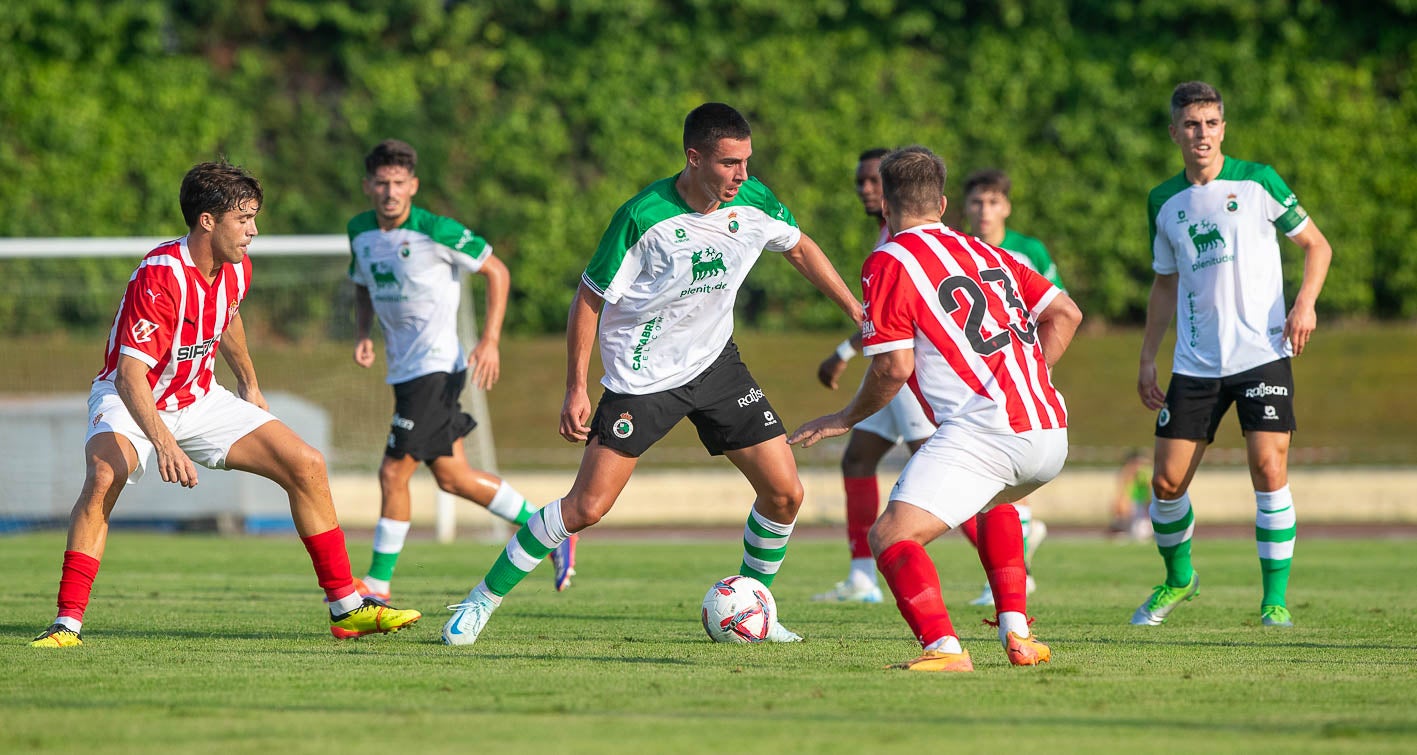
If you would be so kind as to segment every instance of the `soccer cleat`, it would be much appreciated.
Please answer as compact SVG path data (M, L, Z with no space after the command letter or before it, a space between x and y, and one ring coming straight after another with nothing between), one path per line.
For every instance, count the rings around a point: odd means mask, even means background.
M980 596L970 602L970 605L981 606L993 606L995 602L991 586L986 583ZM1036 589L1036 583L1031 574L1026 576L1026 594L1030 595L1034 593Z
M576 575L575 564L575 558L578 539L578 534L571 534L568 538L555 548L550 555L554 569L553 577L555 590L559 592L567 589L571 584L571 578Z
M920 656L910 661L890 665L885 668L913 671L930 672L970 672L974 671L970 655L966 649L958 653L949 653L937 650L927 650Z
M818 602L843 602L877 604L883 602L883 594L878 585L856 583L851 578L837 583L832 590L826 592L813 595L812 600Z
M772 643L787 643L802 642L803 638L799 635L787 629L774 619L770 626L764 641Z
M1266 605L1261 607L1261 625L1269 627L1293 627L1292 615L1287 607L1278 605Z
M497 606L489 601L479 597L471 592L464 602L449 605L448 609L455 613L446 623L442 632L443 643L447 645L471 645L477 640Z
M1005 647L1008 658L1011 664L1017 666L1031 666L1050 661L1051 657L1051 649L1034 636L1022 637L1013 632L1008 632Z
M62 624L56 623L50 626L29 643L30 647L43 648L61 648L83 646L81 634Z
M390 602L392 593L386 592L381 593L370 589L363 580L359 578L354 578L354 585L356 590L362 598L372 598L386 604Z
M420 611L409 609L396 609L378 600L366 597L360 606L347 613L331 617L331 632L337 639L350 639L372 634L397 632L417 622L421 617Z
M1187 586L1174 587L1163 584L1155 587L1153 593L1135 612L1130 621L1132 625L1157 626L1164 622L1171 611L1182 602L1192 600L1199 592L1199 580L1198 573L1194 573L1191 581Z

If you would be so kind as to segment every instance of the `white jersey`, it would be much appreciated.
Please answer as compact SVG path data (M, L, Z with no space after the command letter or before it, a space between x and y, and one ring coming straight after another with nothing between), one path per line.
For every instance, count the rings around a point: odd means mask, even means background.
M709 366L721 353L733 333L733 307L738 291L763 250L786 251L796 247L801 235L794 218L766 186L753 177L742 184L735 199L704 215L688 207L675 187L676 175L653 183L617 210L581 280L606 302L599 319L599 346L605 373L601 384L615 393L641 395L682 387Z
M1205 378L1216 378L1236 374L1293 354L1283 335L1286 316L1280 254L1275 228L1292 237L1306 227L1309 218L1285 183L1270 166L1225 157L1219 177L1204 185L1192 185L1182 172L1151 191L1148 203L1154 272L1165 275L1178 273L1177 334L1173 373Z
M388 364L386 382L394 385L436 372L456 372L466 368L466 357L457 334L457 317L462 287L461 274L478 272L492 252L491 245L456 220L435 215L415 205L403 225L389 231L380 230L373 210L358 215L347 224L352 256L348 274L356 284L367 288L385 337Z

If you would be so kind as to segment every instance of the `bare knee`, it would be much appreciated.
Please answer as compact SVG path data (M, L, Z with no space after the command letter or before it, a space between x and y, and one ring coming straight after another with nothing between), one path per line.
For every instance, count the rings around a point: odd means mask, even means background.
M789 523L795 520L796 515L804 498L804 490L799 479L793 478L792 483L786 486L759 493L757 504L760 511L771 519L783 523Z
M1284 454L1266 454L1250 462L1251 474L1256 490L1269 491L1277 490L1287 484L1287 460Z
M1162 500L1175 500L1184 495L1187 489L1184 478L1174 477L1158 471L1152 477L1152 490L1156 498Z
M605 499L582 495L574 497L568 495L561 499L561 513L563 524L568 532L579 532L598 523L610 510L614 503L614 499Z
M302 487L312 482L326 479L327 472L325 458L319 450L308 444L303 442L288 451L283 460L283 464L289 477L286 482L288 487Z

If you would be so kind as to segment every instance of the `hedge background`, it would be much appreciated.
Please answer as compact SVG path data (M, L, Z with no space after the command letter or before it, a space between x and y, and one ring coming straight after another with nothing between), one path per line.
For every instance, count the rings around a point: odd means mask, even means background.
M560 331L577 277L614 209L644 184L679 170L682 115L704 100L723 100L746 112L755 132L752 172L773 188L851 279L875 237L851 190L855 157L865 147L919 142L939 151L950 165L952 202L966 173L988 165L1006 168L1015 180L1013 227L1046 240L1092 322L1140 322L1151 277L1144 206L1147 190L1180 169L1179 153L1167 137L1167 99L1175 82L1199 78L1215 83L1227 97L1228 155L1274 164L1333 243L1337 255L1320 306L1325 315L1406 319L1417 315L1417 256L1409 252L1417 225L1417 82L1417 0L1367 2L1034 0L897 2L892 0L566 1L320 0L30 0L9 5L0 29L0 235L181 235L176 184L191 163L222 155L253 170L267 186L264 233L335 233L367 203L358 187L364 151L382 137L406 138L420 150L421 205L461 219L491 239L515 276L508 329L523 333ZM7 262L0 279L0 331L20 333L108 324L116 294L104 276L131 270L132 261ZM740 303L740 321L766 328L840 328L845 321L782 261L762 261ZM98 305L47 304L32 294L39 281L67 290L104 286ZM318 316L333 306L325 289L314 288L304 309ZM1285 244L1291 294L1301 271L1297 247Z

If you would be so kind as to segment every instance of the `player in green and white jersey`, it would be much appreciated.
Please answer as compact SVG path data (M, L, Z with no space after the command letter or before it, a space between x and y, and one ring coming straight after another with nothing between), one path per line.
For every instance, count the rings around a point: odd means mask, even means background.
M800 231L792 215L767 187L747 174L752 145L749 123L728 104L705 103L688 114L684 127L685 168L679 174L653 183L617 210L584 272L568 317L567 389L560 420L560 434L569 441L587 443L580 470L569 493L544 507L513 537L485 577L454 610L442 633L445 644L472 645L503 598L547 555L573 534L598 522L611 509L645 451L685 417L694 423L709 454L725 456L743 473L757 494L745 528L740 573L771 585L783 560L804 491L779 417L739 357L732 338L734 301L749 271L764 250L777 252L860 325L864 311L816 243ZM606 389L593 415L587 392L588 363L597 333L605 374L601 381ZM774 620L767 641L790 642L802 639Z
M1302 353L1316 325L1315 305L1332 258L1331 246L1272 167L1225 157L1220 150L1226 132L1221 94L1209 84L1194 81L1179 84L1172 93L1170 135L1180 149L1185 169L1150 192L1148 210L1155 278L1150 294L1137 386L1143 405L1158 411L1151 511L1156 543L1166 565L1166 578L1132 616L1131 624L1160 625L1176 606L1198 594L1198 578L1191 562L1192 506L1186 491L1219 422L1233 402L1246 438L1247 456L1256 499L1256 537L1262 575L1261 624L1268 626L1293 626L1286 597L1297 520L1287 480L1288 451L1294 424L1291 358ZM1276 229L1292 239L1305 253L1303 280L1291 309L1286 313ZM1164 394L1158 386L1156 353L1174 315L1178 324L1171 383Z
M498 347L510 281L506 266L493 254L492 245L459 222L411 204L418 187L416 150L400 140L385 140L366 155L363 188L374 207L354 217L347 226L352 255L349 274L355 285L356 341L354 360L360 367L372 367L376 357L370 330L375 314L386 339L387 381L394 389L395 409L380 471L381 515L376 527L371 565L359 588L363 594L387 601L394 569L405 541L411 520L410 480L420 461L427 464L442 490L475 502L501 518L521 525L532 513L523 497L499 477L469 467L462 440L477 424L461 407L458 400L471 365L475 385L486 390L498 381L500 368ZM481 337L470 355L464 353L457 332L457 317L464 273L480 274L487 279L486 315ZM566 586L558 574L557 589Z

